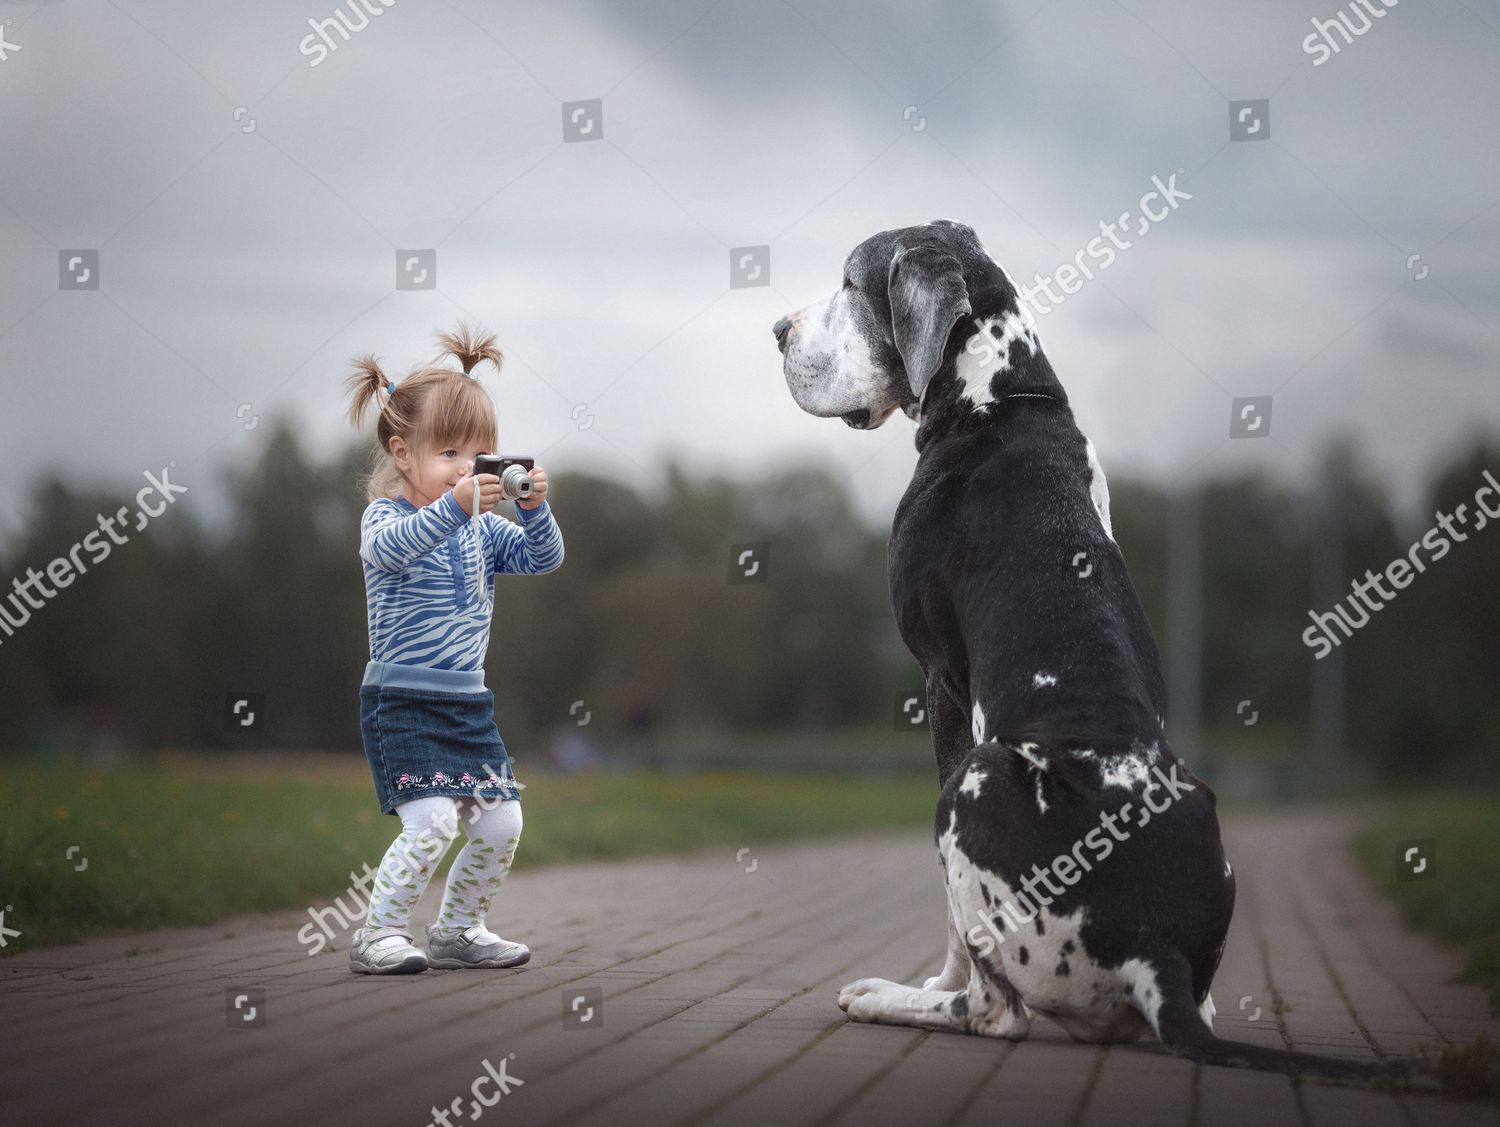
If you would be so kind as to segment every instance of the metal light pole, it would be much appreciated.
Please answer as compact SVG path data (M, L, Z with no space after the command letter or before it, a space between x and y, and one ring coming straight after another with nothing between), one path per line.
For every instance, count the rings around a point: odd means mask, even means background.
M1344 765L1346 734L1346 673L1344 647L1338 644L1326 657L1313 662L1311 689L1311 713L1312 743L1310 758L1312 782L1317 791L1338 789ZM1345 597L1343 526L1344 499L1343 478L1337 473L1324 474L1322 486L1315 495L1313 508L1316 524L1311 539L1311 605L1321 611L1331 610Z
M1186 487L1172 496L1169 509L1167 575L1167 693L1174 751L1188 760L1199 774L1210 777L1211 757L1202 742L1203 678L1203 523L1201 490L1194 487Z

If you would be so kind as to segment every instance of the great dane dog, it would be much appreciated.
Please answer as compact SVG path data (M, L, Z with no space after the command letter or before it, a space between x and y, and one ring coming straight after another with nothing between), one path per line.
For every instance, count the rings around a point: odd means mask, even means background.
M1220 839L1213 792L1171 752L1163 731L1164 686L1157 647L1112 535L1106 481L1011 280L965 223L938 221L874 234L852 251L834 293L779 320L773 328L791 395L802 410L862 429L878 427L898 408L916 422L917 469L895 512L887 562L891 595L900 634L924 671L940 783L934 833L947 893L948 951L942 971L919 987L868 977L842 987L838 1003L854 1019L1021 1039L1039 1012L1085 1043L1134 1040L1150 1027L1168 1051L1200 1062L1367 1078L1404 1071L1404 1062L1351 1062L1223 1041L1213 1034L1211 988L1234 908L1235 880Z

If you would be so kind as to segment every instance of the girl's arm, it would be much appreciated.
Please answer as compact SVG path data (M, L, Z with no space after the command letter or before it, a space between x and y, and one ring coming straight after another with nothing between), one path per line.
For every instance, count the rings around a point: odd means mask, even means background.
M564 550L562 537L548 502L529 510L516 505L520 525L494 514L486 514L484 529L489 551L493 553L495 574L541 574L555 570L563 562Z
M418 558L443 541L469 519L450 490L433 503L409 514L394 500L378 499L368 507L362 519L360 553L362 560L383 571L402 571Z

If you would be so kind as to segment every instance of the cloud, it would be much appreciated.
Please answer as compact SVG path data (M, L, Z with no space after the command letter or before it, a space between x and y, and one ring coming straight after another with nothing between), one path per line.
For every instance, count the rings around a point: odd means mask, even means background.
M1042 338L1107 469L1173 480L1255 464L1298 478L1335 429L1364 435L1367 459L1404 489L1461 435L1500 421L1493 385L1497 330L1500 158L1490 138L1500 96L1491 72L1497 30L1468 7L1403 4L1321 67L1301 50L1312 12L1289 1L1212 13L1187 1L1036 0L1008 5L815 2L642 8L587 2L503 13L471 2L397 4L313 69L296 44L337 6L163 3L127 12L112 4L41 5L7 32L25 48L0 66L6 179L0 187L0 364L12 409L0 414L0 438L30 472L70 462L78 446L98 451L85 470L120 484L187 447L208 464L255 447L235 408L291 412L319 448L349 440L339 386L349 355L375 350L398 371L429 358L431 330L470 316L495 328L512 359L493 385L507 441L605 472L643 475L669 450L696 466L745 470L773 459L824 458L854 481L865 515L886 520L914 463L909 422L899 415L870 435L801 415L786 396L768 326L781 313L831 288L844 255L868 233L947 215L969 221L1016 277L1051 271L1173 169L1195 197L1041 325ZM1230 397L1281 388L1274 444L1226 443ZM103 291L60 294L55 280L59 247L102 247ZM1270 142L1229 143L1228 99L1270 97ZM729 290L729 248L771 243L771 287ZM562 101L604 97L603 141L562 144ZM438 289L394 293L397 249L437 248ZM577 403L596 415L592 430L576 429ZM231 113L247 105L254 132Z

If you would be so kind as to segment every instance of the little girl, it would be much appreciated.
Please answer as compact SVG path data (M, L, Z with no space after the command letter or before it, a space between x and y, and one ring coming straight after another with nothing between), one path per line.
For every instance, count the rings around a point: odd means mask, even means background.
M550 508L546 471L534 465L532 497L516 502L520 526L488 511L502 498L498 476L471 473L475 455L497 449L497 423L493 404L472 371L479 361L503 362L493 334L479 336L464 327L437 338L463 371L436 363L391 382L371 355L355 360L349 421L358 426L370 401L380 399L377 464L367 483L368 506L362 517L360 551L366 584L371 657L360 690L362 738L382 813L399 815L403 828L385 855L371 892L367 920L352 936L350 964L355 973L416 973L428 968L512 968L530 959L529 948L488 931L484 917L511 864L522 827L520 794L493 716L493 695L485 686L483 665L494 608L495 574L539 574L555 570L563 560L563 540ZM410 915L437 865L456 837L461 814L468 840L452 864L436 924L426 927L426 952L413 945Z

